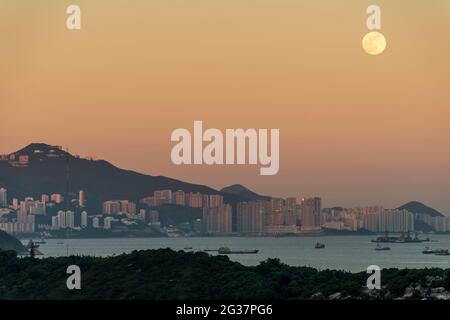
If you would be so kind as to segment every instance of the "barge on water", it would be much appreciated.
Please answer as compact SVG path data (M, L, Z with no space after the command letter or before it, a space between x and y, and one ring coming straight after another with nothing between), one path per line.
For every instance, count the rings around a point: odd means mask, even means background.
M389 236L387 232L386 231L385 236L377 237L376 239L372 240L372 242L377 243L415 243L430 242L429 238L423 239L425 240L421 239L418 238L418 234L416 232L414 238L410 237L410 232L407 232L406 237L403 231L399 237L395 237Z
M221 254L255 254L259 252L260 251L256 249L248 250L232 250L228 247L222 247L218 249L218 253Z

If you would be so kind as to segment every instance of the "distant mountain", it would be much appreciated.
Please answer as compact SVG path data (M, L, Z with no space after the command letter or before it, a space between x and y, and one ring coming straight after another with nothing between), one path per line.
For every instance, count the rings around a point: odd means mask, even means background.
M11 236L5 232L0 230L0 250L13 250L19 253L23 253L26 252L26 249L20 241L12 236Z
M398 209L402 210L404 209L412 213L417 213L426 214L433 217L444 217L444 215L438 211L430 207L429 207L422 203L416 201L412 201L398 208Z
M70 189L72 197L77 197L78 190L84 190L89 204L98 211L103 201L114 199L127 199L135 201L147 196L153 195L153 191L162 189L181 190L188 192L199 192L205 194L220 194L221 192L207 186L189 183L162 176L152 176L118 168L107 161L87 159L74 156L58 147L40 143L33 143L24 148L5 157L0 157L0 186L8 188L8 196L22 199L27 196L39 197L43 194L59 193L64 195L66 188L66 168L68 160L70 169ZM234 205L240 201L250 200L242 195L223 193L226 202Z
M220 191L227 194L231 194L240 196L247 199L255 201L256 200L270 200L271 197L267 196L262 196L239 184L235 184L230 186L222 188Z
M47 144L41 143L33 143L9 155L24 156L28 156L32 158L32 160L37 160L41 161L46 159L50 157L62 157L67 155L72 156L68 152L64 151L61 146L52 146Z

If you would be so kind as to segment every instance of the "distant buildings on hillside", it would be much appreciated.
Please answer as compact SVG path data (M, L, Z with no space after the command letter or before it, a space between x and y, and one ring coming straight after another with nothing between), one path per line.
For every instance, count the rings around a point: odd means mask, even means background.
M23 200L13 199L9 201L7 188L0 187L0 229L12 234L30 233L45 231L99 229L110 230L120 225L121 229L139 225L161 228L160 215L157 207L168 204L189 208L197 208L201 210L201 218L191 223L201 226L201 232L209 234L220 234L265 235L319 233L326 229L353 231L366 230L377 233L386 232L406 232L415 230L415 221L420 220L439 232L450 231L450 217L434 217L424 214L414 214L407 211L386 209L381 206L371 206L352 208L339 208L323 209L321 197L302 198L298 197L278 198L274 197L269 200L263 200L240 202L234 207L224 201L223 194L202 194L198 192L186 192L182 190L155 190L151 196L141 199L138 203L128 200L110 200L103 202L101 214L93 213L89 214L86 209L86 194L82 189L78 193L78 198L70 201L76 205L76 209L54 210L53 207L62 208L65 198L60 194L42 194L39 201L29 196Z

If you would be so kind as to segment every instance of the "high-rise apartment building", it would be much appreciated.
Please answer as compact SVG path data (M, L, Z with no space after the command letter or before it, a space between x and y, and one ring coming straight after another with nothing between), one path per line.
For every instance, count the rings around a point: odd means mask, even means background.
M210 208L219 207L223 205L224 203L224 199L222 195L215 194L217 195L207 195L208 202L207 206Z
M108 217L104 218L104 224L103 228L106 229L111 229L112 224L111 226L111 224L113 220L113 218L111 217Z
M121 210L121 203L118 201L105 201L103 204L103 214L107 215L118 214Z
M150 207L156 206L155 205L154 196L149 196L151 197L146 197L140 200L139 203L144 204Z
M281 198L272 198L270 201L270 210L267 217L266 225L282 225L283 223L283 208L284 200Z
M213 208L203 208L203 220L205 231L208 233L232 233L232 209L231 205L225 204L221 206Z
M306 230L311 229L316 229L320 228L321 224L321 211L322 209L321 198L317 197L312 198L302 198L301 203L301 223L302 229Z
M34 204L29 207L29 214L34 215L45 215L46 213L46 204L38 201L35 201Z
M88 224L88 215L86 211L83 211L81 214L81 228L87 228Z
M44 204L49 202L50 200L50 196L46 194L42 194L41 197L41 202L44 203Z
M58 229L63 229L67 227L66 220L66 213L63 211L59 211L57 214L57 223Z
M19 208L19 200L17 198L13 198L12 203L12 208L16 210Z
M99 219L98 217L94 217L92 220L92 224L93 228L97 229L100 228L100 224Z
M85 192L82 190L80 190L79 193L79 197L78 202L79 200L79 205L80 207L84 207L85 205Z
M65 212L66 224L66 228L74 229L75 227L75 216L74 212L70 211L66 211L68 212Z
M146 210L144 209L140 209L139 212L139 220L140 220L144 222L146 221Z
M267 213L268 204L267 201L252 201L248 202L244 202L238 203L237 208L237 221L236 226L237 232L242 233L249 233L260 234L264 232L265 221L265 217Z
M6 207L8 206L7 189L3 188L0 188L0 207Z
M296 212L297 200L295 197L291 197L286 199L283 207L283 224L286 225L296 225Z
M180 190L179 190L174 193L175 200L175 204L181 206L187 205L186 204L186 196L184 191Z
M187 202L189 207L200 208L202 208L202 196L199 192L195 193L191 192L187 195Z
M168 204L172 203L172 191L170 190L158 190L154 191L154 198L155 206L163 205L164 204Z
M151 210L150 215L150 222L151 224L155 224L159 222L159 214L157 210Z

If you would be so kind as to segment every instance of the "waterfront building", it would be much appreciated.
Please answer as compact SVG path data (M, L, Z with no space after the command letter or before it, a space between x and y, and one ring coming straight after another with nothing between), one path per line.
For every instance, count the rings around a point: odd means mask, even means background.
M94 217L92 220L92 224L93 228L97 229L100 228L99 218L98 217Z
M87 228L88 224L88 215L86 211L83 211L81 214L81 228Z

